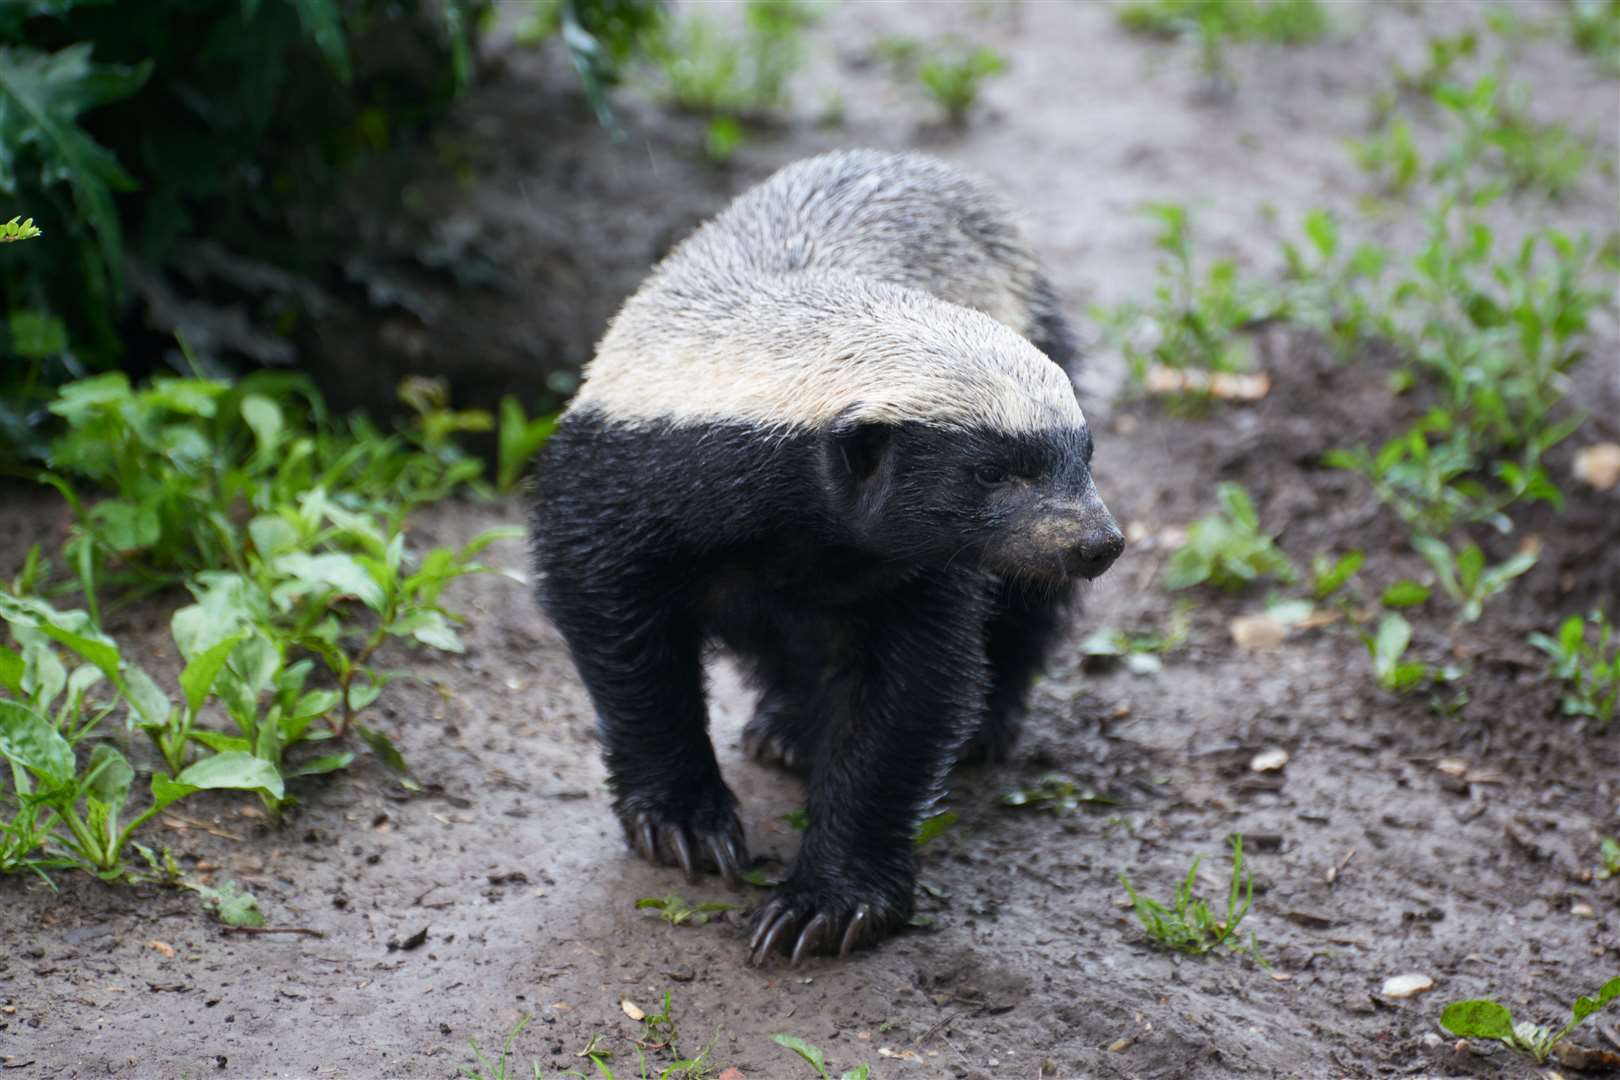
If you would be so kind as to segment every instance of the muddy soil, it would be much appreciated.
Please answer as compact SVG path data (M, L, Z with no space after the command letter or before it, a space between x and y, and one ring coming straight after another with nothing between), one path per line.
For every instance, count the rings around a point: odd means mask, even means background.
M527 1016L513 1054L546 1074L591 1066L576 1054L600 1034L620 1075L639 1075L625 999L650 1012L671 991L682 1050L754 1078L811 1075L768 1036L792 1032L823 1048L836 1072L867 1061L878 1078L1526 1076L1529 1067L1490 1047L1458 1052L1435 1023L1445 1001L1493 994L1522 1017L1550 1020L1620 969L1620 879L1593 880L1598 836L1620 834L1620 733L1584 731L1563 717L1524 634L1598 602L1620 610L1620 491L1597 496L1568 480L1570 447L1554 460L1570 506L1522 523L1546 545L1540 565L1471 628L1449 628L1443 611L1416 619L1426 659L1466 665L1469 703L1453 714L1376 689L1361 642L1341 624L1293 633L1278 649L1246 653L1232 645L1227 620L1262 607L1262 596L1197 596L1187 641L1154 677L1084 669L1077 648L1066 649L1038 690L1027 738L1008 765L959 771L948 802L961 820L921 852L922 908L934 921L848 962L747 969L740 917L675 927L632 908L635 898L667 894L746 905L759 899L630 859L609 811L588 705L557 638L521 589L489 577L462 585L467 654L393 656L420 679L394 685L377 707L425 790L409 793L374 762L299 788L302 804L277 824L238 798L190 802L149 833L195 873L248 884L276 925L320 933L228 937L187 894L62 878L0 881L0 1063L19 1076L450 1077ZM989 175L1018 201L1069 309L1141 295L1153 280L1149 230L1131 209L1149 198L1198 204L1204 247L1260 270L1275 263L1277 226L1323 205L1398 241L1412 223L1357 212L1366 184L1344 152L1396 58L1416 64L1426 33L1483 13L1464 4L1341 9L1358 34L1306 48L1236 53L1237 91L1225 102L1202 100L1191 52L1125 37L1102 5L914 5L844 5L826 22L813 83L840 91L845 124L826 130L805 117L747 145L730 171L701 166L652 107L625 106L625 141L503 129L488 169L511 179L529 154L614 179L624 211L595 235L645 261L700 213L786 160L832 145L918 146ZM1422 567L1355 479L1313 466L1321 449L1389 435L1401 424L1376 357L1345 367L1309 341L1277 340L1263 352L1277 384L1263 403L1183 419L1146 404L1113 405L1119 365L1099 355L1082 384L1098 438L1098 485L1139 542L1088 594L1075 628L1164 629L1179 600L1161 589L1162 532L1209 511L1217 480L1246 483L1296 565L1323 549L1365 548L1367 593ZM1165 899L1196 856L1204 895L1222 894L1230 834L1245 835L1256 895L1247 922L1268 967L1230 956L1187 960L1152 947L1122 903L1121 870L1145 893ZM890 84L864 50L875 34L949 31L985 40L1014 60L966 135L941 132L921 100ZM723 661L713 677L713 738L767 871L790 861L798 839L781 817L803 803L798 783L743 759L737 742L751 699ZM1520 44L1513 74L1535 85L1539 107L1590 134L1614 158L1620 93L1554 40ZM466 108L474 119L485 100L578 112L542 59L515 52ZM1580 382L1590 423L1576 444L1617 437L1620 349L1609 321ZM0 574L65 522L56 500L12 491L0 513ZM1614 173L1595 172L1565 205L1518 204L1519 223L1614 229ZM1001 808L1000 795L1061 771L1114 802L1065 817ZM516 502L441 507L418 518L420 542L441 544L523 516ZM161 669L171 598L125 612L111 629ZM1437 990L1410 1001L1382 996L1383 980L1407 972L1432 976ZM619 268L592 302L594 324L639 275ZM1282 771L1252 772L1251 757L1273 747L1290 754ZM1613 1011L1585 1031L1590 1044L1620 1040ZM537 230L545 212L518 197L506 208ZM478 309L492 337L510 331L497 305ZM491 554L521 567L517 544Z

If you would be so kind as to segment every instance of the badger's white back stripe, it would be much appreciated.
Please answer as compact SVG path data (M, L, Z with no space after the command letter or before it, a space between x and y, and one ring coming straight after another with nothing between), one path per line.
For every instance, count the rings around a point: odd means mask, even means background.
M624 424L741 422L783 432L823 426L839 417L1021 432L1078 428L1085 424L1067 375L1022 336L1029 328L1037 270L1010 223L1011 213L986 189L930 158L859 151L832 154L791 165L744 195L675 250L615 317L571 407Z

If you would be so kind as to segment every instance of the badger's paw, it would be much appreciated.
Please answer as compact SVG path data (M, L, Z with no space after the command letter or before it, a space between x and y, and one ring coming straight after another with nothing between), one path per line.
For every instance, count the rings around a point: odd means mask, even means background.
M678 816L659 810L620 807L619 814L629 844L641 856L656 864L679 866L690 881L697 882L700 868L717 871L730 886L739 887L744 883L740 872L750 863L743 828L731 804L730 795L728 791L722 806L695 809Z
M975 733L963 747L958 756L959 764L973 766L1001 763L1007 761L1022 735L1024 715L1022 708L993 708L983 720Z
M749 962L757 967L778 953L787 953L793 966L798 967L808 955L836 953L842 959L855 950L872 945L896 931L906 921L907 914L897 905L877 897L828 897L825 893L797 891L789 881L754 913Z

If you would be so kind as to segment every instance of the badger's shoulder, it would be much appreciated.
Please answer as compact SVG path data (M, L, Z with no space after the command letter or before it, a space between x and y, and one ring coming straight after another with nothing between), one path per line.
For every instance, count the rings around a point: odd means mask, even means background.
M603 340L571 407L624 425L735 423L781 433L820 428L841 420L912 421L956 429L993 429L1010 433L1079 428L1085 424L1067 375L1020 335L992 317L912 289L845 273L814 270L770 276L675 298L662 290L643 291L627 303Z

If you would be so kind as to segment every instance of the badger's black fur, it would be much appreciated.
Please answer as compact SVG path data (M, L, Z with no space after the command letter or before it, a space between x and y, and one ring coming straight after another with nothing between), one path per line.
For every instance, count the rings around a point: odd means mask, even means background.
M809 827L790 877L756 915L752 953L842 951L873 941L902 924L913 910L913 831L941 792L948 767L964 752L1000 758L1016 737L1028 688L1057 634L1074 579L1102 573L1123 544L1090 479L1091 438L1064 371L1074 343L1048 287L994 195L942 164L924 158L852 151L799 162L753 190L679 247L619 313L541 459L535 535L543 605L566 637L596 709L619 817L640 854L694 872L708 864L733 881L747 861L744 835L709 741L701 659L708 643L723 643L751 667L762 696L744 737L749 751L809 774Z

